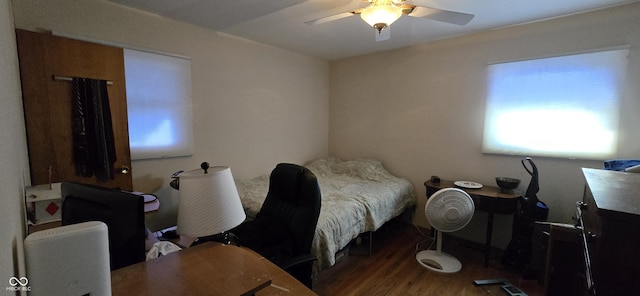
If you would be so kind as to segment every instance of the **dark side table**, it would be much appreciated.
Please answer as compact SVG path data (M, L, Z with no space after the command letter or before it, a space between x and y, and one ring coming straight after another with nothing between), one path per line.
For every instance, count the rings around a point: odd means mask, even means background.
M436 183L429 180L423 183L425 184L427 200L433 194L439 190L445 188L459 188L465 191L472 197L475 206L475 210L480 211L487 212L488 214L485 247L485 257L484 266L487 267L489 260L493 228L494 214L513 214L517 207L518 199L521 195L518 191L506 192L498 187L482 185L484 187L477 189L469 189L456 186L453 181L446 180L442 180Z

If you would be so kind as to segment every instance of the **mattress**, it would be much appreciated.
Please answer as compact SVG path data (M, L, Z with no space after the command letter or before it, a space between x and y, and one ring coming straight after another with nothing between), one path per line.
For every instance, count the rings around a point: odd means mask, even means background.
M407 179L395 176L389 173L378 160L364 159L345 161L332 157L315 160L304 165L316 175L321 193L321 209L312 246L312 253L319 259L316 263L316 271L335 265L335 254L346 246L361 233L369 231L375 231L386 222L399 215L406 209L415 205L416 201L416 194L412 185ZM267 194L269 186L269 175L264 175L252 179L236 180L237 188L247 215L251 219L258 213Z

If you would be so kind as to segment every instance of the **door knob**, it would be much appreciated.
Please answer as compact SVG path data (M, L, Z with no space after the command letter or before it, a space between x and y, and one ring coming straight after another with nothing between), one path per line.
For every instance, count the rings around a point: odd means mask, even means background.
M586 239L589 243L590 242L597 240L599 237L599 235L597 233L589 231L586 235Z
M130 168L127 166L123 166L118 169L118 172L124 175L128 174L130 172Z
M588 205L586 202L580 201L576 203L578 207L582 210L587 210L589 206Z

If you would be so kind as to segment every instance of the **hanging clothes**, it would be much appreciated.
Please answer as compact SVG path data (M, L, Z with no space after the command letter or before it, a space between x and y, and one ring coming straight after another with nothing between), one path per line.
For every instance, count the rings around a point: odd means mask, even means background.
M114 136L113 132L106 81L83 78L73 78L72 109L72 124L73 158L77 174L86 177L96 176L98 180L109 180L114 178L114 164L116 160Z

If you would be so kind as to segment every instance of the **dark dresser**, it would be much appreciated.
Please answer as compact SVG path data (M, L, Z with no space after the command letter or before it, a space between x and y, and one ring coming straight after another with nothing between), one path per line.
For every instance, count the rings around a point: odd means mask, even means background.
M589 292L598 296L617 295L640 295L640 174L583 168L583 172L586 184L582 203L578 205L582 220L585 246L588 251L593 282L593 289Z

